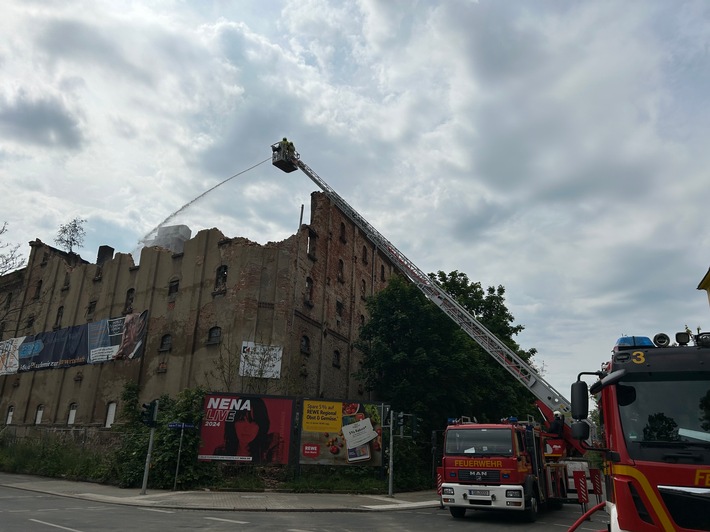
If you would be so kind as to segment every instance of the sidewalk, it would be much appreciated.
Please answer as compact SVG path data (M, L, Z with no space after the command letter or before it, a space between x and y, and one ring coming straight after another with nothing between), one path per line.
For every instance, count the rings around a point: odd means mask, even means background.
M439 499L435 490L396 494L392 498L385 495L319 494L307 493L290 493L270 491L260 492L190 491L149 490L143 496L140 489L122 489L117 487L85 482L77 482L26 475L19 475L0 473L0 486L98 502L158 508L173 508L234 511L325 511L332 512L387 511L439 506Z

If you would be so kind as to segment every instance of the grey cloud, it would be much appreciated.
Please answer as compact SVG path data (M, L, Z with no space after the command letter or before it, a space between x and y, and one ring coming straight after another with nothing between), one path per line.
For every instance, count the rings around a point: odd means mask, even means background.
M21 93L14 101L6 100L0 102L0 128L7 136L12 137L19 142L25 142L38 145L56 147L62 147L76 150L80 149L85 142L78 117L69 110L59 98L48 96L32 99Z
M152 84L154 80L150 71L131 62L122 54L119 43L127 35L108 35L102 30L74 20L51 20L39 29L38 45L53 59L73 60L83 63L88 61L109 71L112 76L121 77L126 75L145 84Z

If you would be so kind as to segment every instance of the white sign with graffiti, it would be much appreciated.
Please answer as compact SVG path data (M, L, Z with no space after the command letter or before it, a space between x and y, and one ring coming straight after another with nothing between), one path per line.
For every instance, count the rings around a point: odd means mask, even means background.
M239 371L240 376L277 379L281 377L281 365L283 348L280 346L273 346L244 341L242 344Z

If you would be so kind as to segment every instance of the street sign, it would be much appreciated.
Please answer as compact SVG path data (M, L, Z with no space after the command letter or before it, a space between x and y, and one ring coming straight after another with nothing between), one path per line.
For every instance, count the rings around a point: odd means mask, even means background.
M171 422L169 423L168 424L168 428L173 429L179 429L194 428L194 424L188 423L175 422Z

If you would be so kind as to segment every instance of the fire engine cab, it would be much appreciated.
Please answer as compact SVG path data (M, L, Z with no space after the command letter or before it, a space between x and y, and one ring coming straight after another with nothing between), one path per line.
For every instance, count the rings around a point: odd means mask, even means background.
M468 509L483 510L509 510L521 512L528 521L535 521L540 504L559 508L566 498L567 469L565 464L560 461L565 452L564 442L556 435L547 433L534 421L520 422L515 418L508 418L497 424L462 423L458 422L448 426L445 432L444 449L441 472L443 482L441 486L442 503L456 519L463 517Z

